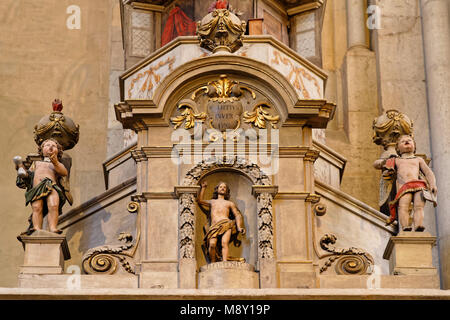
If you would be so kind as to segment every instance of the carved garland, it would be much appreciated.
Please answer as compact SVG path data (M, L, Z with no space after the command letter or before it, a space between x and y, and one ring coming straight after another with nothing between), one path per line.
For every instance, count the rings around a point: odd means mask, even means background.
M258 227L258 235L259 247L258 254L259 258L264 258L269 259L274 258L273 241L273 223L272 204L273 198L271 194L267 193L260 193L257 198Z
M187 173L183 181L182 185L187 186L196 186L201 178L205 173L216 169L227 168L232 168L240 171L246 174L252 181L253 185L271 185L270 180L268 176L259 168L259 166L253 163L249 163L246 159L239 157L212 157L202 161L189 171Z
M183 186L197 186L200 180L206 173L216 169L231 168L241 171L251 179L254 185L262 185L266 186L271 185L269 178L256 164L250 163L244 159L239 157L234 157L230 159L225 157L213 157L201 162L189 171L183 181ZM192 259L195 258L194 236L195 216L195 199L193 194L187 193L182 193L179 199L179 228L180 240L179 248L180 258ZM274 258L273 243L273 215L272 202L273 198L270 193L261 193L257 197L258 233L258 251L259 258Z
M180 258L185 259L194 259L195 257L194 233L195 227L195 200L193 194L183 193L179 199L179 237L180 241L179 248Z

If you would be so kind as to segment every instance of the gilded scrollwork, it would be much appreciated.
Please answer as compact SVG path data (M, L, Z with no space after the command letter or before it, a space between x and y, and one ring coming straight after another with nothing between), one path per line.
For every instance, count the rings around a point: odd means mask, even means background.
M325 234L320 240L320 247L329 253L319 258L329 257L320 269L320 273L325 272L336 260L335 270L337 274L352 275L368 274L374 263L373 257L362 249L353 247L342 249L338 249L332 245L338 240L334 234Z
M256 99L256 94L252 89L247 86L243 85L237 81L229 79L227 75L221 74L218 80L210 81L206 85L199 88L194 91L191 97L192 100L196 100L201 94L207 94L210 101L224 102L237 101L242 94L242 90L248 91L253 99Z
M174 125L174 129L176 129L184 123L184 129L188 130L189 129L194 128L196 121L205 122L207 115L203 112L199 113L195 113L193 108L193 104L186 101L182 101L178 106L178 110L182 110L181 115L170 118L171 123Z
M84 254L82 259L83 263L83 270L88 274L114 274L117 270L117 259L121 262L123 267L130 273L135 273L130 271L130 267L128 262L125 258L120 256L124 254L125 251L129 249L134 245L132 242L132 235L120 233L118 240L126 242L124 245L107 245L94 248L90 249Z
M269 104L265 102L257 104L253 109L252 112L244 112L243 119L244 117L244 122L252 124L252 125L261 129L266 129L266 123L269 122L272 128L277 129L276 124L280 119L279 115L273 116L267 111L263 108L271 108Z

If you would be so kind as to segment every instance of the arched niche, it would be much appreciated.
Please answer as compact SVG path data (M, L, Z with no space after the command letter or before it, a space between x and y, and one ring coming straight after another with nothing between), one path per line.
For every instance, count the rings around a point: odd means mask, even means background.
M234 202L239 210L242 214L246 231L246 235L239 235L238 238L241 242L240 247L235 247L231 242L229 253L230 257L237 257L244 258L246 262L254 266L256 265L258 252L257 247L258 243L257 220L257 211L255 198L252 194L252 181L238 170L232 170L224 168L211 171L201 178L200 184L205 181L209 184L205 193L205 199L211 199L215 186L221 182L226 182L231 191L230 200ZM203 228L208 225L207 217L197 204L196 209L195 242L196 244L196 257L198 269L207 263L200 245L203 244L204 232Z
M223 180L229 183L232 189L233 185L246 194L236 196L231 188L232 199L244 215L244 220L249 232L248 238L244 237L243 246L230 254L238 253L250 263L258 264L263 259L274 259L274 250L273 235L274 231L272 201L278 187L272 185L270 179L257 165L239 157L229 159L218 157L214 157L199 163L186 173L182 186L175 188L179 198L179 258L197 260L199 266L205 263L201 248L203 232L203 221L207 221L198 216L203 215L196 204L196 195L199 190L199 183L204 180L213 183L208 188L211 194L216 182ZM207 194L205 198L209 199L211 195Z

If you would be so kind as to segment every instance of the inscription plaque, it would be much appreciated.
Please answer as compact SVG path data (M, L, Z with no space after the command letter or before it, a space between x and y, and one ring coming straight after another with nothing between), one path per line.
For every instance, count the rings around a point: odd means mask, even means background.
M207 111L210 121L211 127L220 131L223 132L227 130L232 130L237 129L240 125L240 120L243 109L241 102L237 101L223 101L225 102L210 101L207 106Z

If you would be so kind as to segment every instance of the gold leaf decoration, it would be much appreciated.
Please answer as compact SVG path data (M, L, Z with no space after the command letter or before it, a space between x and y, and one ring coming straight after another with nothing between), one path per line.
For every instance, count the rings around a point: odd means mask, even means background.
M182 125L184 122L184 128L187 130L193 128L195 125L195 121L198 120L202 122L206 120L207 115L203 112L201 113L195 114L191 106L186 104L179 104L178 109L184 109L181 114L180 116L172 117L170 120L173 125L174 125L174 129L176 129Z
M254 107L252 112L244 112L243 118L245 123L251 123L252 125L261 129L265 129L267 120L273 129L277 128L275 124L279 121L280 116L273 116L267 111L262 108L271 108L266 102L258 104Z
M217 97L211 98L212 101L218 101L220 102L237 100L239 99L231 96L233 89L238 83L237 81L233 81L228 79L226 75L221 75L219 80L209 82L208 85L213 87L215 90L216 95L217 93Z

